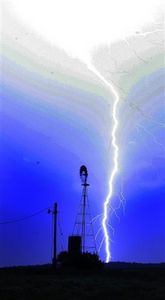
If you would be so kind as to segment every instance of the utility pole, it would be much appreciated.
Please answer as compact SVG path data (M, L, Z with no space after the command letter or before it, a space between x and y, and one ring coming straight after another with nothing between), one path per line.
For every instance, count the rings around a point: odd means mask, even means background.
M54 244L53 259L53 265L56 266L57 249L57 203L54 203L54 208L53 212L54 216Z
M54 204L53 211L49 209L48 212L49 214L52 213L54 217L53 220L54 226L54 230L53 245L53 253L52 264L56 267L57 250L57 203L55 202Z

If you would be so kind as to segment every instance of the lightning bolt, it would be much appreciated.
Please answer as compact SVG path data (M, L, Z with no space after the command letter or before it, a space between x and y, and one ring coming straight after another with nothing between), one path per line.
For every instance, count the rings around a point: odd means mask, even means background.
M118 161L119 153L119 148L117 144L116 134L118 126L117 111L117 107L119 100L119 96L112 83L108 82L92 64L88 64L88 69L92 71L97 77L101 79L101 80L110 90L113 94L114 95L114 99L112 111L112 118L113 122L111 134L110 139L111 139L111 143L113 150L113 164L109 179L109 188L108 193L104 202L103 209L103 213L102 224L104 236L105 243L106 259L106 263L107 263L111 260L110 243L110 238L108 232L108 211L110 203L112 198L113 192L113 185L116 174L118 171L119 165Z
M116 86L118 87L117 88L122 90L121 87L117 86L118 85L111 80L110 81L110 82L106 80L94 66L91 62L88 61L87 65L88 69L92 71L110 90L113 94L114 98L112 112L112 118L113 122L110 140L111 138L111 143L113 150L113 164L109 179L109 188L108 193L105 199L103 207L103 214L101 214L102 220L102 227L104 236L101 242L99 249L100 252L100 250L104 241L105 241L106 260L107 264L111 259L110 243L111 241L110 237L108 233L108 228L109 226L112 230L111 225L108 224L108 216L109 208L117 215L115 210L111 205L110 206L113 193L113 186L116 174L117 174L119 167L119 147L117 143L117 140L116 135L119 123L117 117L117 109L119 100L120 100L118 92L116 90ZM133 49L127 39L124 39L124 40L138 59L142 60L144 63L148 63L146 61L137 54L136 50ZM146 36L154 33L158 33L162 31L162 29L157 29L157 30L145 32L146 33L140 33L138 37L142 36L146 37ZM124 196L122 190L121 192L120 203L124 206L125 197ZM99 229L96 236L97 237L101 229ZM94 221L96 221L100 215L96 217ZM135 110L140 110L137 106ZM142 113L144 112L139 111Z

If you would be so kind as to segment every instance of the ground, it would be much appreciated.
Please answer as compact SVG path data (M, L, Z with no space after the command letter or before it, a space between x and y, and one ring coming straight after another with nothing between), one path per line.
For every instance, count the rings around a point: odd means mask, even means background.
M96 271L63 269L53 270L51 266L43 266L11 268L0 269L0 300L6 300L41 299L50 300L48 299L60 300L67 299L67 300L110 299L124 300L125 299L135 300L137 299L141 300L145 299L156 300L165 300L165 264L155 265L147 265L129 264L115 263L105 267L101 270Z

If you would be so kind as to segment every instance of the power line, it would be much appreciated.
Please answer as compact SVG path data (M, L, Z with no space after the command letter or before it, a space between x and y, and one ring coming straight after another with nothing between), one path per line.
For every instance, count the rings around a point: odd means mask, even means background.
M49 207L47 207L32 214L21 218L11 220L0 222L0 225L9 224L20 222L31 218L40 214L49 209L50 205Z

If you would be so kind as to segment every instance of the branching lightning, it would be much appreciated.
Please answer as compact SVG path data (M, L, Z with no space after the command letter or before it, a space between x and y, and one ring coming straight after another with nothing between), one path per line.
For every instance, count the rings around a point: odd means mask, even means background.
M106 86L110 89L114 96L114 99L112 111L112 118L113 122L112 129L110 137L111 141L111 144L113 148L113 163L112 170L110 174L109 183L109 190L106 198L104 202L103 209L102 225L103 229L104 237L103 241L105 240L106 260L107 264L111 259L110 244L110 238L108 232L108 210L110 202L112 197L113 191L113 185L116 173L117 173L118 169L118 164L119 148L117 144L116 134L118 126L117 111L117 107L119 100L119 96L113 85L104 78L93 65L89 64L88 63L88 68L99 77Z
M101 216L102 220L102 227L97 231L96 238L97 238L102 228L104 236L101 241L98 251L99 252L105 240L106 260L107 264L111 259L110 242L112 242L108 232L108 227L113 230L112 226L108 222L108 213L110 209L116 216L119 219L115 209L119 209L122 204L123 210L124 208L125 198L123 194L123 186L121 186L121 190L119 196L120 204L118 208L112 208L111 201L113 193L113 187L116 174L119 168L119 160L118 162L119 154L119 147L117 143L117 139L116 135L119 123L117 116L117 109L119 100L119 95L116 89L121 90L122 93L126 94L124 90L115 82L110 79L110 82L106 80L102 74L95 68L93 64L88 63L88 67L110 90L114 94L114 98L112 110L112 122L113 120L112 128L110 136L110 140L113 151L113 163L112 168L109 179L109 188L108 193L105 199L103 207L103 213L95 217L93 221L96 222ZM128 46L137 58L146 64L148 62L138 55L136 51L131 45L127 39L124 39ZM142 110L138 106L133 103L128 103L130 108L137 111L146 118L151 118L150 116L146 116ZM159 29L158 30L150 31L143 33L139 33L139 37L144 35L144 37L153 33L158 33L163 30ZM128 73L124 69L119 73ZM154 135L152 135L156 143L160 143L156 140ZM152 134L144 128L146 133ZM114 62L116 65L117 70L117 63L115 60ZM158 124L163 126L165 124ZM115 72L110 72L113 73Z

